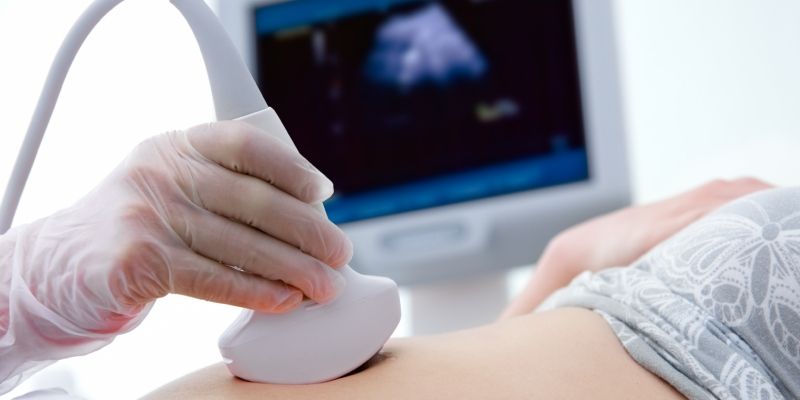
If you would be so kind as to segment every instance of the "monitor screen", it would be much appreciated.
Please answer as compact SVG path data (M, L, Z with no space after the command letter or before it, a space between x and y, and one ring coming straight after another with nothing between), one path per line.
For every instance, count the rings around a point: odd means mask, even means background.
M408 0L295 0L254 8L257 81L268 103L276 109L300 151L335 183L336 194L325 203L330 219L337 224L589 179L573 15L570 0L454 0L432 1Z

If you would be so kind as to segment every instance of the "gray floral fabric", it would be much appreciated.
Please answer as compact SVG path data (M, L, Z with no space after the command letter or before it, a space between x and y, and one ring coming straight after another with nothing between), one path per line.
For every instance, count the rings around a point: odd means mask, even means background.
M688 227L655 248L631 266L609 269L594 274L587 272L577 277L570 285L551 296L539 309L573 306L588 308L600 313L608 322L625 348L638 363L665 380L690 399L800 399L800 188L783 188L763 191L732 202Z

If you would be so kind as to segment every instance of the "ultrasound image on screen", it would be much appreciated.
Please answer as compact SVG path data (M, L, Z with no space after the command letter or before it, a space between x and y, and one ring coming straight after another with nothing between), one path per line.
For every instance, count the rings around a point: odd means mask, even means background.
M333 221L339 223L588 179L589 174L585 145L572 10L569 0L461 0L441 1L365 0L296 0L255 8L258 82L269 104L276 109L300 151L335 183L336 195L325 204Z

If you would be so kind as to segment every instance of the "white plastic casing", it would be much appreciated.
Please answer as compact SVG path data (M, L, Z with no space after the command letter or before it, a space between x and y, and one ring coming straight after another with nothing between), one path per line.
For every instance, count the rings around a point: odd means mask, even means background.
M343 293L331 303L322 305L306 301L297 309L287 314L269 314L246 310L237 319L219 338L219 347L224 361L232 374L248 381L283 384L301 384L323 382L343 376L362 365L381 349L396 327L400 317L400 303L396 284L391 279L357 274L348 265L341 270L347 283Z
M322 305L307 301L294 311L284 314L267 314L245 309L219 339L219 346L223 359L231 373L240 378L256 382L284 384L299 384L323 382L343 376L357 368L379 351L394 331L400 319L400 306L398 289L395 282L387 278L363 275L346 266L340 269L346 283L343 293L330 303ZM238 119L256 126L293 146L287 132L272 107Z

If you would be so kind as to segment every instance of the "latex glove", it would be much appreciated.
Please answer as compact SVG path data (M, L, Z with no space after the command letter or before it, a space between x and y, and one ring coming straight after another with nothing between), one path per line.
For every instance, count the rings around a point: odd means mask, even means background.
M16 228L0 238L0 383L0 394L14 386L25 374L47 365L47 361L87 353L109 343L114 335L132 329L141 321L149 305L156 299L172 292L268 312L284 312L297 306L305 296L322 303L332 300L345 285L342 276L333 269L349 262L353 247L345 235L312 205L332 195L332 183L289 146L252 126L238 122L220 122L155 137L140 144L102 183L74 206L31 224Z
M731 181L716 180L676 196L654 203L626 208L598 217L577 225L557 235L547 246L530 280L520 296L513 301L500 317L507 318L531 312L547 297L556 290L567 285L571 280L583 271L594 271L617 266L628 266L655 246L708 213L735 199L773 186L756 179L744 178Z

